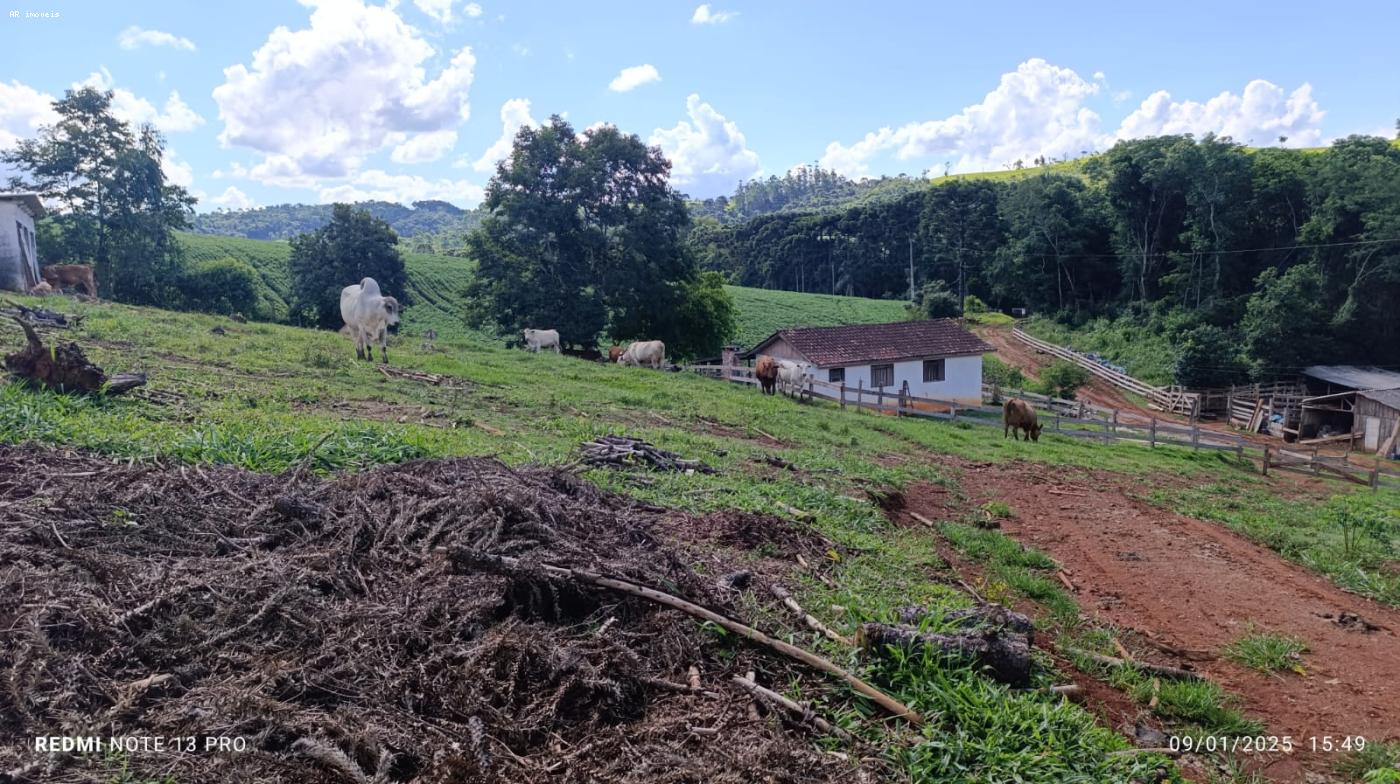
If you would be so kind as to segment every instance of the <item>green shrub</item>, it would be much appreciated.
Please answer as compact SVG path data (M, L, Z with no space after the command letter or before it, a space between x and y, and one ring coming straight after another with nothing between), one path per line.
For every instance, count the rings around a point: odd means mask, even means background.
M1041 391L1045 394L1064 399L1074 399L1077 390L1089 382L1089 372L1082 367L1065 360L1056 360L1053 364L1040 373L1040 383Z
M196 263L185 270L177 284L181 309L186 310L227 315L238 313L247 315L256 313L258 301L258 276L255 270L245 262L230 257L212 261Z

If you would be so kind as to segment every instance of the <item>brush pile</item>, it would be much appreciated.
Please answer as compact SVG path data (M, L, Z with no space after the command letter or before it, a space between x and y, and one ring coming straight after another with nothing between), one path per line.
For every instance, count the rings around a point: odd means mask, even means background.
M660 449L640 439L627 436L602 436L581 445L583 453L583 462L590 465L622 468L641 466L652 470L689 473L696 472L712 474L716 471L698 460L686 459L675 453Z
M714 547L701 551L663 537L669 528L706 529L706 518L662 518L561 471L515 470L490 460L423 461L325 480L294 473L275 478L228 468L127 467L57 451L0 447L0 731L0 781L107 782L117 780L363 782L820 782L870 780L855 762L818 751L811 734L772 715L753 721L750 695L730 682L751 669L773 686L813 675L786 662L717 637L670 609L550 575L542 564L562 565L658 587L733 616L737 598L688 566L706 560L708 573L737 565ZM112 755L38 752L35 736L195 738L199 749ZM524 566L504 575L455 565L441 554L456 547L517 560ZM224 739L225 747L208 750L206 738Z

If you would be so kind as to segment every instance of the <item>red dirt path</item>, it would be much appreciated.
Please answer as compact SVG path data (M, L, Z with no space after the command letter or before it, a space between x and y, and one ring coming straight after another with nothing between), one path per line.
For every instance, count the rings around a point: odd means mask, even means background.
M964 464L962 483L970 507L995 498L1009 503L1015 518L1003 523L1003 532L1056 558L1079 590L1075 597L1086 615L1141 634L1134 654L1145 660L1197 669L1241 699L1246 714L1263 722L1269 734L1293 736L1295 754L1255 757L1271 782L1315 781L1328 774L1337 756L1308 751L1310 736L1364 735L1369 742L1400 740L1400 612L1350 593L1219 526L1158 509L1126 495L1142 486L1114 475L1023 464L996 467ZM1311 650L1302 657L1307 674L1263 675L1216 655L1222 647L1248 633L1252 627L1302 638ZM936 517L948 517L949 495L931 487L909 493L908 508ZM1367 632L1338 624L1340 613L1351 613L1380 628ZM1163 652L1162 646L1189 651L1191 661Z

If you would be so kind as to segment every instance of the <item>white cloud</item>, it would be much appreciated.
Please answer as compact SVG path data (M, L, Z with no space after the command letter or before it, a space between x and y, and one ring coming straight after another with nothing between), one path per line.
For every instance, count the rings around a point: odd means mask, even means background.
M530 115L531 104L528 99L516 98L505 101L500 111L502 126L502 135L471 165L475 171L486 173L493 172L497 162L509 156L515 136L522 127L538 127L539 123Z
M731 191L739 180L757 176L762 169L758 154L747 148L745 138L736 124L717 112L710 104L702 102L698 95L692 93L687 100L688 121L684 119L671 129L656 129L649 138L649 143L660 147L672 163L671 179L677 188L695 197L708 197Z
M1072 70L1037 59L1030 59L1002 77L997 87L978 102L947 118L881 128L850 145L831 142L819 163L850 177L866 176L876 156L891 154L899 161L949 162L954 172L997 170L1018 160L1071 157L1111 146L1115 140L1176 133L1228 135L1241 143L1274 144L1279 136L1287 136L1290 147L1316 145L1324 141L1319 125L1324 115L1306 83L1291 93L1265 80L1250 81L1241 97L1227 91L1203 103L1173 100L1165 91L1153 94L1113 132L1102 131L1100 115L1088 105L1097 96L1108 93L1114 102L1126 101L1130 92L1109 90L1107 79L1097 72L1092 80L1085 80Z
M393 162L409 164L430 162L438 160L448 154L456 144L458 134L454 129L428 132L415 135L394 147L390 157Z
M1246 85L1241 96L1225 91L1203 103L1189 100L1173 101L1167 91L1155 92L1124 120L1115 137L1119 139L1138 138L1148 136L1191 133L1199 137L1209 132L1233 138L1237 142L1258 145L1275 145L1280 136L1287 136L1287 146L1316 146L1324 141L1320 125L1325 113L1313 97L1311 85L1306 83L1286 95L1282 87L1257 78Z
M527 46L519 43L512 44L512 50L517 56L524 57L528 57L531 53L531 49Z
M224 69L225 81L212 92L225 126L219 140L226 146L244 146L265 154L264 164L254 168L284 181L301 176L340 177L353 176L367 156L387 146L401 144L407 135L454 129L469 116L468 91L474 79L475 58L469 47L460 49L434 78L430 79L424 64L437 54L416 29L408 25L389 7L367 6L360 0L303 0L314 7L308 28L294 31L278 26L252 57L251 65L238 64Z
M657 69L649 64L623 68L609 84L609 89L616 92L626 92L648 83L660 81L661 77Z
M462 8L465 15L472 18L476 18L481 16L483 12L482 6L474 2L469 2Z
M250 197L235 186L228 186L222 194L207 199L208 203L235 210L249 209L256 206L256 202Z
M35 137L41 126L57 123L58 117L52 108L53 97L15 80L7 84L0 80L0 151L12 147L22 139Z
M194 174L192 166L181 158L175 150L167 148L162 156L161 165L162 171L168 183L188 189L194 184Z
M821 160L821 165L851 177L866 176L871 158L894 149L899 160L955 158L954 171L992 170L1017 159L1028 161L1042 155L1050 158L1079 154L1082 150L1093 149L1100 138L1098 114L1085 106L1086 101L1100 90L1099 85L1083 79L1071 69L1055 66L1037 58L1022 63L1015 71L1002 75L998 86L979 103L966 107L959 113L943 119L912 123L893 129L884 127L849 146L832 141Z
M728 21L738 14L737 12L723 11L714 11L708 3L697 6L690 20L692 24L720 24Z
M451 23L453 15L453 0L414 0L414 4L421 11L441 24L446 25Z
M192 52L196 50L195 44L189 39L158 30L149 30L133 25L123 30L117 38L121 49L132 50L145 46L168 46L178 49Z
M346 183L320 188L318 193L321 203L379 200L396 202L407 205L420 200L444 200L465 208L473 207L485 197L481 187L465 180L453 180L447 179L429 180L419 176L391 174L381 170L369 170L361 173Z
M186 132L205 124L206 120L185 103L177 91L172 90L167 98L163 109L158 109L149 101L124 88L116 87L111 71L101 66L99 71L91 73L84 81L72 84L74 88L87 87L113 92L111 110L115 117L134 126L148 123L154 125L164 133Z

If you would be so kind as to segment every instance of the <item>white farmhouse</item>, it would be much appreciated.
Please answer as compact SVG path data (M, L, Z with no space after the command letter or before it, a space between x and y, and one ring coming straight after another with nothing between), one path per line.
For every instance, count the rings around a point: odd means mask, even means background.
M44 209L38 195L30 193L0 193L0 288L27 293L40 279L35 237L34 221L44 215Z
M982 399L982 355L995 350L952 318L920 321L786 329L775 332L745 356L769 355L776 358L808 362L815 366L815 378L823 381L897 393L906 386L911 395L980 406Z

